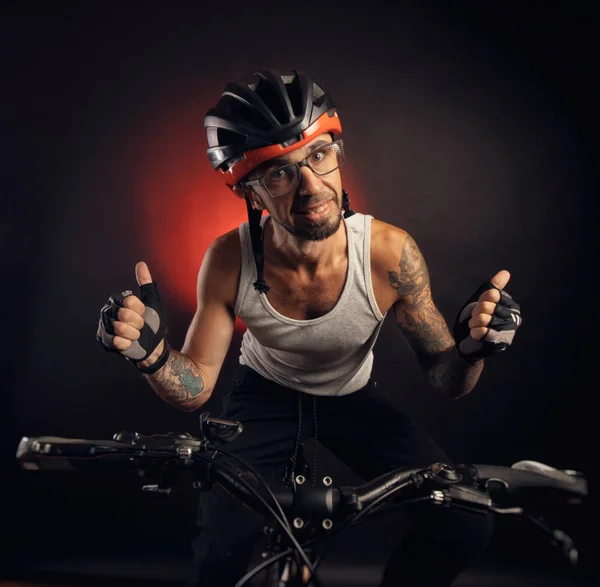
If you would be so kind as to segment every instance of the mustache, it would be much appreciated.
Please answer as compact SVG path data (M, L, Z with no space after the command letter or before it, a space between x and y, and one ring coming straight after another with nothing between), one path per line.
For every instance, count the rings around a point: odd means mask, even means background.
M292 207L292 212L297 213L301 213L305 212L310 209L319 207L325 203L331 201L335 202L336 204L338 200L335 194L327 194L326 196L316 197L312 198L307 202L303 196L302 201Z

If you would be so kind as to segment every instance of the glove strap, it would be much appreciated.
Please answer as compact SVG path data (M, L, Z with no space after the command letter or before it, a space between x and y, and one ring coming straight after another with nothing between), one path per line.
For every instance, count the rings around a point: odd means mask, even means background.
M167 340L164 338L164 347L162 352L158 359L151 365L147 367L143 367L138 363L132 362L140 372L144 374L151 374L156 372L163 367L169 358L171 353L171 348Z

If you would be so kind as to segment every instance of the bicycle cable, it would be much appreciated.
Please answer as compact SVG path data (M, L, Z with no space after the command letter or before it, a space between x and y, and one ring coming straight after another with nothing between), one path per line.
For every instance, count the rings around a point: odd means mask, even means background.
M256 469L254 466L244 459L232 453L210 443L207 448L223 454L239 462L251 472L259 483L260 483L272 499L274 504L281 516L282 521L286 524L287 528L291 531L291 528L283 510L279 502L268 484Z
M248 572L236 583L234 587L242 587L251 579L257 574L278 560L294 553L295 548L289 547L287 549L278 553L267 559L252 569Z
M240 478L236 479L236 481L252 494L273 517L281 526L291 542L304 561L311 573L311 578L314 582L316 587L321 587L321 583L318 577L314 567L303 548L298 542L286 525L279 517L275 511L265 500L256 489L244 480ZM226 466L211 461L211 464L217 468L230 472Z

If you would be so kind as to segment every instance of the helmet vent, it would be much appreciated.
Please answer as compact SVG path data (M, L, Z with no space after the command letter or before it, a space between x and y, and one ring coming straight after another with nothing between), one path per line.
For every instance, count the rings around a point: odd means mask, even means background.
M262 130L269 130L272 126L270 122L263 117L258 111L235 98L231 96L224 95L221 100L221 105L225 110L227 112L245 121L251 125L257 127Z
M256 88L256 93L263 101L272 114L280 124L286 124L290 122L290 113L279 95L277 90L270 81L263 78L259 82Z
M219 144L226 144L230 145L237 144L242 144L246 142L246 138L245 136L230 130L220 128L218 131L217 140Z
M313 103L318 107L320 107L324 101L324 100L326 96L325 92L315 83L313 83Z
M285 87L294 113L297 116L302 116L304 113L305 106L302 99L303 98L301 89L300 80L299 76L294 76L290 83L286 83Z

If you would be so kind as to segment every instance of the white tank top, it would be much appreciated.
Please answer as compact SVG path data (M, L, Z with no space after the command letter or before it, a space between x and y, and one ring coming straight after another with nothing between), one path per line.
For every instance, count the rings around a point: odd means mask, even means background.
M269 302L268 295L257 292L253 286L257 276L248 223L239 226L242 256L240 284L234 311L247 328L242 338L240 362L267 378L289 388L315 395L328 396L346 395L360 389L366 385L371 374L373 362L373 348L385 317L378 308L372 288L370 260L370 234L372 216L357 213L345 220L348 248L348 269L344 288L334 308L325 315L309 320L299 320L286 317L275 310Z

